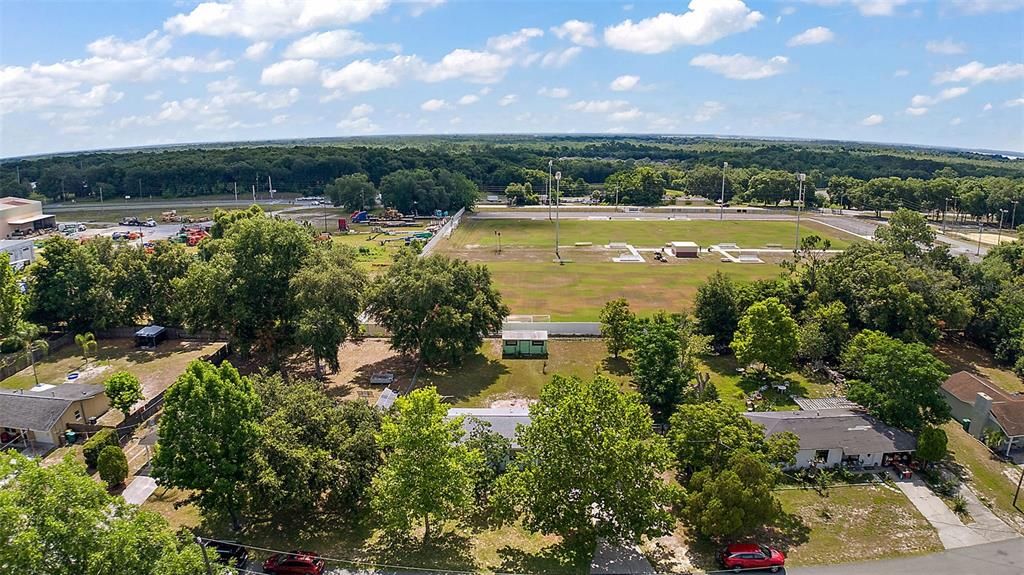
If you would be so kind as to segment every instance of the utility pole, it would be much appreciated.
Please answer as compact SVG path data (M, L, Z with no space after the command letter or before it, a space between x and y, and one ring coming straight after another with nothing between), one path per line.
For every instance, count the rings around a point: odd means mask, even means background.
M941 230L944 235L946 231L946 222L945 218L946 216L946 212L948 209L949 198L947 197L945 201L944 207L942 215L942 225Z
M235 181L234 183L233 181L234 199L237 204L238 198L237 185L237 181Z
M725 202L724 195L725 191L726 175L726 171L729 166L728 162L723 162L722 179L721 191L720 204L720 221L724 219L724 212Z
M798 206L798 210L796 226L796 240L794 250L796 253L800 248L800 219L803 202L803 184L806 178L805 173L799 173L798 178L799 184L798 199L800 203Z
M64 185L65 181L65 177L61 177L61 197L62 201L66 201L65 189Z
M271 177L268 173L268 190L271 202L272 201L273 201L274 190L272 186L272 182Z
M138 181L138 194L137 196L140 200L142 197L142 191L141 182L141 178L139 178Z
M253 184L252 189L253 202L255 203L256 201L256 186L257 185Z
M548 165L549 170L547 184L547 196L549 209L548 211L549 221L553 220L552 219L552 204L551 185L553 162L553 160L549 160Z
M983 227L981 219L979 217L978 224L978 235L977 250L976 255L980 255L981 245L982 233Z
M996 241L997 248L1001 243L1001 233L1003 218L1007 210L1003 209L1000 209L1000 216L999 225L997 231L997 243Z
M98 186L99 192L99 198L101 205L103 202L103 192L102 185L100 185Z
M201 550L208 575L213 575L213 571L209 559L206 546L201 537L195 535L195 541L199 546Z
M20 164L18 165L16 165L17 182L20 186Z
M1012 231L1016 229L1015 224L1015 217L1019 201L1011 201L1012 208L1011 213L1011 224L1010 229Z
M561 266L562 262L559 252L559 231L559 224L560 186L561 172L557 171L555 174L556 189L555 194L555 228L556 232L555 245L555 251L556 257Z

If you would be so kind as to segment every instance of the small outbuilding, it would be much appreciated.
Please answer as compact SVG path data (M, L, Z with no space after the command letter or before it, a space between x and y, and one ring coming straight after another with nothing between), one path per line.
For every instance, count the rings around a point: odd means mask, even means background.
M135 334L135 343L136 347L149 348L155 348L168 337L167 331L165 327L154 325L150 325L138 330Z
M502 332L502 352L504 357L528 358L533 357L546 357L548 353L547 343L548 337L548 332L544 330L507 330Z
M696 258L699 256L700 246L694 242L686 241L674 241L668 243L666 246L671 254L678 258Z

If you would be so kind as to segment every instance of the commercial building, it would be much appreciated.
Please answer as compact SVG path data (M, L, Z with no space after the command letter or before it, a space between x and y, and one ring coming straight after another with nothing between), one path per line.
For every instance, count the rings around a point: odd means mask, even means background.
M11 265L20 269L35 260L34 242L30 239L20 239L12 240L0 239L0 252L8 253L10 256L10 261Z
M35 231L55 227L56 216L42 213L42 202L23 198L5 197L0 199L0 239L9 239L29 234Z

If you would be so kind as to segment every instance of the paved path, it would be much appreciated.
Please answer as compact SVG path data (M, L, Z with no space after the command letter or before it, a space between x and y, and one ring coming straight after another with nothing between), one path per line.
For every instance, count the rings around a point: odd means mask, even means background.
M943 501L930 490L925 482L915 476L909 480L896 480L896 485L907 497L936 530L946 550L977 545L990 542L998 541L1017 536L1017 534L990 511L965 487L960 493L967 499L969 511L974 521L966 526L960 519Z
M929 555L871 562L855 563L827 566L793 568L786 570L789 575L983 575L1024 575L1024 540L1018 538L999 542L955 549Z
M155 480L148 476L144 476L140 475L135 477L135 479L127 486L122 495L126 502L131 504L142 505L154 491L157 487Z

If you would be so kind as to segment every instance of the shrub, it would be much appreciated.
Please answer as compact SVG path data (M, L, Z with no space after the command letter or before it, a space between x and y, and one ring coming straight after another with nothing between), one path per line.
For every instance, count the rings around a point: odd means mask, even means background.
M958 494L952 498L952 510L958 515L962 517L968 514L967 500L962 496Z
M90 468L96 468L99 456L103 449L108 446L119 446L118 438L114 430L105 428L96 433L86 441L83 447L83 452L87 466Z
M101 450L98 460L97 466L100 477L105 482L111 487L122 485L127 477L128 473L128 463L125 454L119 445L107 445Z
M12 337L0 340L0 353L13 353L23 349L24 345L18 338L12 336Z

